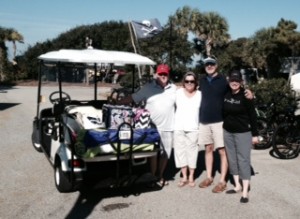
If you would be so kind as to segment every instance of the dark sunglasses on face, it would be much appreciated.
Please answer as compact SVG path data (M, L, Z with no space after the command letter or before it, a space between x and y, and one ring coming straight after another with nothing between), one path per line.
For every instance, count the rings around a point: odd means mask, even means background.
M168 77L167 76L169 75L166 73L161 73L157 75L162 76Z
M206 63L205 66L215 66L217 64L213 63Z
M193 80L185 80L184 82L188 84L194 84L196 82Z
M232 82L241 83L241 81L237 79L231 79L228 81Z

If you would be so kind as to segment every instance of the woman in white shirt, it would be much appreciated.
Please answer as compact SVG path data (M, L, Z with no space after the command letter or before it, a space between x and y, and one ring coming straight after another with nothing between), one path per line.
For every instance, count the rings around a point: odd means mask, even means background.
M182 87L176 91L176 110L175 115L174 138L174 147L175 163L177 168L181 168L182 177L177 185L180 187L187 185L193 187L195 186L194 177L194 173L196 168L198 153L198 134L199 112L201 100L201 93L198 89L198 80L196 74L192 72L187 72L183 78Z

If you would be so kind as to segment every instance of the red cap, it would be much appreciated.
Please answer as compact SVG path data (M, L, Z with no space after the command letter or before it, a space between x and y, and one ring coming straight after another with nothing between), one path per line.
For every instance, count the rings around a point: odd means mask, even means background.
M157 73L158 74L165 73L169 74L170 70L169 66L165 64L161 64L157 66L156 74Z

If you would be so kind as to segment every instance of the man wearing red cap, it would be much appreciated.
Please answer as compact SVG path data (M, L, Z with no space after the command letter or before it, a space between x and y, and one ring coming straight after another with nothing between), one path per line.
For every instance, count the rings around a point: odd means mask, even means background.
M142 101L146 102L145 108L150 112L150 116L152 121L156 126L160 134L161 138L161 150L159 162L158 173L160 180L161 187L168 184L164 179L164 171L166 167L169 157L170 159L173 142L174 114L175 116L175 105L176 85L170 83L169 79L170 69L168 65L164 64L161 64L157 66L155 77L154 80L146 84L137 92L119 101L118 100L118 104L128 104L132 102L138 103ZM152 160L151 165L152 173L155 175L157 171L156 160Z

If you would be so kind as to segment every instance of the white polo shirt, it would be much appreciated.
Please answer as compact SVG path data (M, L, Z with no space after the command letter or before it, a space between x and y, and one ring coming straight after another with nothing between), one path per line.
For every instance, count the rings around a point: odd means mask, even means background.
M154 80L151 82L146 84L137 92L132 95L134 102L138 103L145 100L146 104L145 109L149 110L152 122L156 125L157 129L161 131L173 131L174 129L175 104L177 86L173 84L169 84L163 88Z
M199 112L201 101L202 96L200 91L198 89L196 92L192 97L187 97L184 92L184 88L180 88L177 90L176 97L176 106L175 121L175 125L174 130L193 131L194 131L198 130L199 122Z

